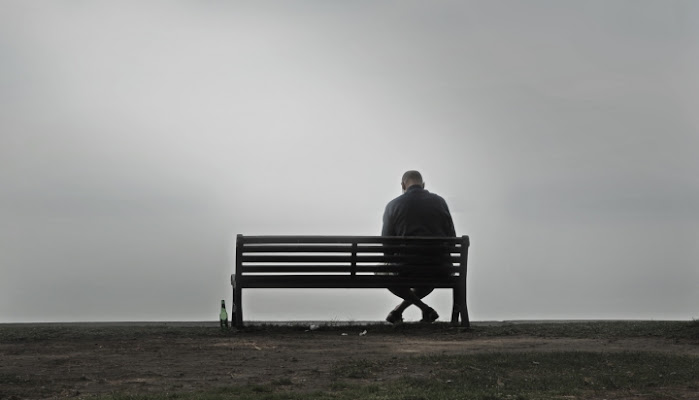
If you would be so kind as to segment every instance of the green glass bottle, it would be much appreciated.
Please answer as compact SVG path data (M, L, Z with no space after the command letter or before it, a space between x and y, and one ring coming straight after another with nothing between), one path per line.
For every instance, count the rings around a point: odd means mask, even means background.
M225 300L221 300L220 321L220 323L221 329L228 328L228 315L225 306Z

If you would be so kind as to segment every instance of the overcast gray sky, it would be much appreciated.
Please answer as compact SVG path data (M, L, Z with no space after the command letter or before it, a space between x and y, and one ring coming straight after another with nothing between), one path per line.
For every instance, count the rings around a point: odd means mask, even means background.
M589 318L691 319L699 317L699 2L688 1L358 1L151 2L1 1L0 11L0 322L57 321L216 320L219 299L229 299L235 234L380 234L383 206L400 193L399 178L406 169L421 169L430 190L443 196L451 206L458 234L471 236L468 300L472 319ZM382 290L249 290L245 295L246 319L382 320L398 300ZM444 316L450 309L450 293L440 290L426 299ZM420 319L414 309L405 318Z

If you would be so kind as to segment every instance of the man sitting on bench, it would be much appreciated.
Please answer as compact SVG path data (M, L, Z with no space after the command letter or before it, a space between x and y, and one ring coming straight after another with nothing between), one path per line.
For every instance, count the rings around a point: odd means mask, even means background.
M453 221L446 202L443 198L424 189L425 184L421 175L418 171L410 170L403 175L401 182L403 194L389 202L384 210L382 236L419 236L456 237ZM423 287L407 288L396 287L388 289L394 294L404 300L385 317L388 322L395 324L402 322L402 314L411 304L420 308L422 312L422 322L432 323L439 318L437 312L421 300L433 291L433 287ZM436 255L432 263L430 274L434 275L448 273L438 267L442 266L452 266L448 261L439 260L440 256Z

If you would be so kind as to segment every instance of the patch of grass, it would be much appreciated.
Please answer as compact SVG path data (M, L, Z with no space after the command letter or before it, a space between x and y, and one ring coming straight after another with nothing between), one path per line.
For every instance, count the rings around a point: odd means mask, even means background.
M487 353L470 355L421 357L410 360L411 370L422 371L430 374L408 375L390 383L389 393L395 393L394 399L409 397L413 398L516 399L535 399L619 392L636 394L671 393L674 387L680 390L692 390L699 382L699 359L693 357L641 352L613 353L581 352L553 352L549 353Z
M342 381L335 381L333 382L332 382L329 388L332 391L343 391L347 390L352 386L346 382Z
M364 359L348 363L338 364L334 367L333 374L337 377L341 378L360 379L367 379L376 375L382 368L382 363L375 361L371 361Z
M0 385L29 385L34 384L30 379L24 378L14 374L8 374L2 373L4 374L0 374Z
M293 382L288 378L281 378L273 381L270 383L274 386L289 386L293 385Z
M587 352L563 352L533 353L486 353L470 355L440 356L426 356L374 362L359 360L336 366L334 372L338 378L326 390L308 393L300 389L281 388L274 381L268 384L240 386L196 393L181 393L177 398L211 400L230 398L242 398L255 400L298 399L348 399L420 400L424 399L509 400L550 399L572 396L583 398L619 397L654 396L672 398L673 393L686 393L696 389L699 384L699 359L694 357L645 352L609 353ZM380 383L366 383L352 378L355 374L372 377L363 371L375 369L400 370L403 365L410 365L414 375L407 373L403 377ZM139 399L165 399L167 394L142 396L122 396L116 395L97 397L104 400Z
M267 385L261 385L257 384L259 385L254 385L250 387L250 389L252 392L259 393L265 393L272 392L273 390L273 388Z
M479 388L485 391L492 390L514 394L523 392L546 393L557 395L574 394L582 391L633 390L637 391L686 384L699 379L699 362L698 358L643 352L609 353L585 352L553 352L551 353L515 353L477 354L468 356L440 357L427 357L420 362L426 365L437 360L444 365L434 377L439 381L450 381L456 386L467 388Z
M672 339L699 339L699 321L582 321L578 322L523 323L507 323L490 326L477 326L472 329L473 334L480 336L521 336L583 338L593 338L608 339L646 337L652 337Z
M85 326L68 324L8 325L0 325L0 341L7 342L30 342L54 340L93 340L97 339L108 340L134 340L152 337L179 338L198 337L225 337L231 333L222 331L217 327L179 327L163 325L145 326L135 326L99 324Z

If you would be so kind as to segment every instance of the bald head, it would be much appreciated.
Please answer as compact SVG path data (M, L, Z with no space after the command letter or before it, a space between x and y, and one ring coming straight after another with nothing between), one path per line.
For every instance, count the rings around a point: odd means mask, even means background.
M402 189L405 191L412 186L419 185L424 188L424 182L422 176L419 172L414 170L411 170L404 173L401 182Z

